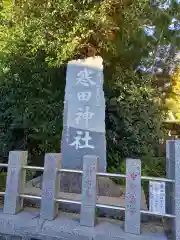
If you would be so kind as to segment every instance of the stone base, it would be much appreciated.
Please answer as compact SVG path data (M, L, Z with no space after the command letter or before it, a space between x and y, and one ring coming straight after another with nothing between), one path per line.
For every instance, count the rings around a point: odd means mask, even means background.
M60 192L68 193L72 193L81 194L82 190L82 176L81 174L67 173L63 173L61 174L60 183ZM123 195L123 191L121 186L115 183L110 179L107 177L98 177L97 182L97 195L102 196L116 197L120 197ZM27 188L33 188L31 187L40 188L42 187L42 176L33 179L27 183Z
M102 176L99 180L98 191L102 194L97 194L97 203L99 204L112 205L122 207L124 207L125 189L124 187L114 183L111 179L103 177ZM24 193L29 195L41 196L41 177L34 179L27 183L26 188ZM69 190L78 190L75 185L72 182L70 188L65 188L66 192L59 192L58 197L58 198L79 201L81 201L81 193L76 193L66 191ZM98 211L98 216L106 216L116 218L120 218L118 219L124 218L124 211L113 210L104 208L99 208ZM80 211L80 206L76 204L65 203L61 203L59 208L63 211L68 212L79 213ZM145 196L143 191L142 190L141 203L141 209L147 210L147 206ZM25 199L26 204L40 204L40 200ZM147 215L142 215L141 221L147 221L148 217ZM69 183L68 181L67 185L67 187ZM79 191L80 192L81 188Z
M82 190L82 176L81 174L67 173L62 173L60 177L60 192L81 194ZM98 177L97 180L97 195L101 196L118 197L122 196L123 194L123 192L120 186L115 183L110 179L107 177Z
M64 214L62 213L58 216L52 221L44 220L39 219L39 211L32 209L25 209L24 211L19 213L15 215L4 214L0 211L0 236L4 236L5 239L20 240L30 239L49 240L60 240L64 239L69 240L130 240L166 240L168 239L164 232L163 226L149 229L149 227L142 224L141 229L141 235L135 235L124 232L123 226L123 222L119 221L104 219L99 218L95 227L88 227L80 226L79 221L79 216L72 214Z

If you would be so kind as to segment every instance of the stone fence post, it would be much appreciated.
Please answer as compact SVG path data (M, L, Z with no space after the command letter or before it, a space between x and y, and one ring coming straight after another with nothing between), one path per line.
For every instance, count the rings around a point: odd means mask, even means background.
M82 200L80 216L80 225L86 226L89 227L94 227L95 223L96 212L96 208L97 190L96 192L97 183L96 174L98 170L98 166L99 162L98 157L93 155L88 155L83 157L83 169L82 188Z
M166 208L168 212L168 213L173 214L175 215L175 219L171 219L170 222L170 228L172 231L174 239L179 240L180 238L180 140L168 140L166 143L166 173L168 178L171 179L175 180L175 184L167 183L166 194Z
M60 185L60 175L57 170L60 168L61 162L61 154L59 153L47 153L45 156L44 171L43 176L42 191L42 195L40 213L40 218L46 220L53 220L56 216L58 213L58 206L59 204L55 202L55 198L56 198L59 191Z
M26 151L11 151L9 154L8 167L8 171L6 183L5 197L4 202L3 212L7 214L15 214L20 211L23 207L23 199L20 198L20 194L24 192L25 182L26 176L26 172L23 168L27 163L28 152Z
M125 232L133 234L140 234L141 215L140 211L141 203L141 161L138 159L126 159L126 183L125 204Z

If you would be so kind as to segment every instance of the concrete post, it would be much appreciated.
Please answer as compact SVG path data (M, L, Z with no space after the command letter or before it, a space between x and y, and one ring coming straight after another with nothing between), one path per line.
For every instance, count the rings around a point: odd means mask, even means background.
M26 175L26 171L22 169L27 163L28 152L26 151L12 151L9 153L8 168L8 173L6 182L5 199L4 203L3 212L7 214L15 214L20 211L23 207L23 199L20 198L20 194L24 192L25 183Z
M96 188L97 182L96 177L96 173L98 169L98 157L93 155L86 155L88 156L84 156L83 163L83 170L82 189L82 202L80 216L80 225L86 226L89 227L94 227L95 223L96 207L96 201L97 197Z
M141 215L140 211L141 203L141 161L138 159L127 159L126 162L126 184L125 205L125 232L133 234L140 234Z
M43 177L42 192L42 196L40 212L40 218L46 220L53 220L56 216L58 213L58 203L55 202L55 198L56 198L59 191L60 178L60 174L57 173L57 171L60 167L61 163L61 154L53 153L47 153L45 156L45 160Z
M166 142L166 174L168 179L172 179L175 180L175 140L169 140L167 141ZM174 200L175 188L174 190L175 185L171 183L166 183L166 211L168 214L172 214L175 213L175 204Z
M179 240L180 238L180 140L171 140L166 142L166 161L167 177L175 180L175 184L168 184L167 187L167 198L166 196L167 203L166 201L168 213L173 214L175 214L175 219L171 219L170 222L170 227L172 231L174 239Z

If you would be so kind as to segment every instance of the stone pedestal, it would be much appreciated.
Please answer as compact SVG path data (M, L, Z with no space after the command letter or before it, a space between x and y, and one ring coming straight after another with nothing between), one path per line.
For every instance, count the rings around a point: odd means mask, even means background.
M60 191L63 192L68 193L72 193L81 194L82 190L82 176L81 174L69 173L61 173L60 187ZM122 196L123 193L121 188L120 187L120 186L115 183L110 179L107 177L98 177L97 182L97 194L101 196L118 197Z

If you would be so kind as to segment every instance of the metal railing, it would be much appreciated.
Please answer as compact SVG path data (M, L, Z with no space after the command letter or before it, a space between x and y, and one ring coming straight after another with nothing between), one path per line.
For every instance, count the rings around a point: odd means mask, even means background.
M141 180L153 181L157 181L169 183L175 183L175 180L171 179L154 177L145 176L141 176ZM100 177L123 178L126 178L126 174L105 173L98 172L95 174ZM113 205L101 204L96 204L96 207L100 208L104 208L108 209L115 210L125 211L125 207L121 207ZM161 216L169 218L175 218L176 216L172 214L160 214L149 211L144 210L140 210L141 213L144 214L157 216ZM74 173L83 174L83 171L81 170L67 169L57 169L57 172L60 173ZM81 202L67 199L60 199L58 198L54 200L59 203L65 203L81 205ZM44 167L32 166L31 166L25 165L27 166L23 166L23 170L27 170L44 171ZM20 197L26 199L30 199L41 200L42 198L41 196L37 196L24 194L20 194ZM8 169L8 164L4 164L0 163L0 167L7 167ZM5 192L0 192L0 195L3 196L5 195Z
M175 183L175 180L171 179L155 177L145 176L141 176L142 181L143 180L154 181L167 182L171 183ZM97 172L97 176L105 177L120 178L126 178L126 175L124 174L107 173L102 172L104 173ZM57 169L58 172L73 173L83 174L83 171L81 170L67 169L63 169L63 168L61 169ZM23 169L26 170L27 170L44 171L44 167L32 166L30 166L26 165L28 166L23 166ZM4 167L8 168L8 164L4 164L0 163L0 167Z
M137 159L126 159L126 174L98 172L98 168L99 160L97 156L83 156L83 170L69 169L60 169L61 158L60 154L45 154L45 160L44 167L31 166L27 166L27 157L28 153L24 151L15 151L10 153L8 164L0 164L0 167L7 167L8 171L6 188L6 192L0 192L0 195L4 195L4 202L3 213L16 214L18 210L16 209L22 209L22 205L23 199L32 199L40 201L40 219L52 220L58 215L58 203L76 204L80 206L80 225L84 225L91 228L95 224L96 208L123 211L125 212L124 228L127 233L136 234L140 234L141 214L169 218L172 231L176 234L176 240L180 239L180 199L179 195L180 191L180 183L179 179L180 167L180 162L179 158L180 154L180 141L171 141L167 143L167 174L168 178L162 178L146 176L141 176L141 160ZM96 190L97 186L97 177L120 178L125 178L126 182L126 188L125 193L124 206L105 204L96 201L97 199L97 194ZM155 181L167 183L166 202L167 206L170 206L167 212L164 208L163 213L154 212L141 208L142 181ZM58 197L59 187L56 183L60 183L60 173L67 173L82 174L82 197L81 201L76 201L76 200ZM25 179L25 170L43 171L43 175L42 194L37 196L24 193ZM12 198L12 194L15 194L16 198ZM173 188L171 188L171 184L173 184Z

